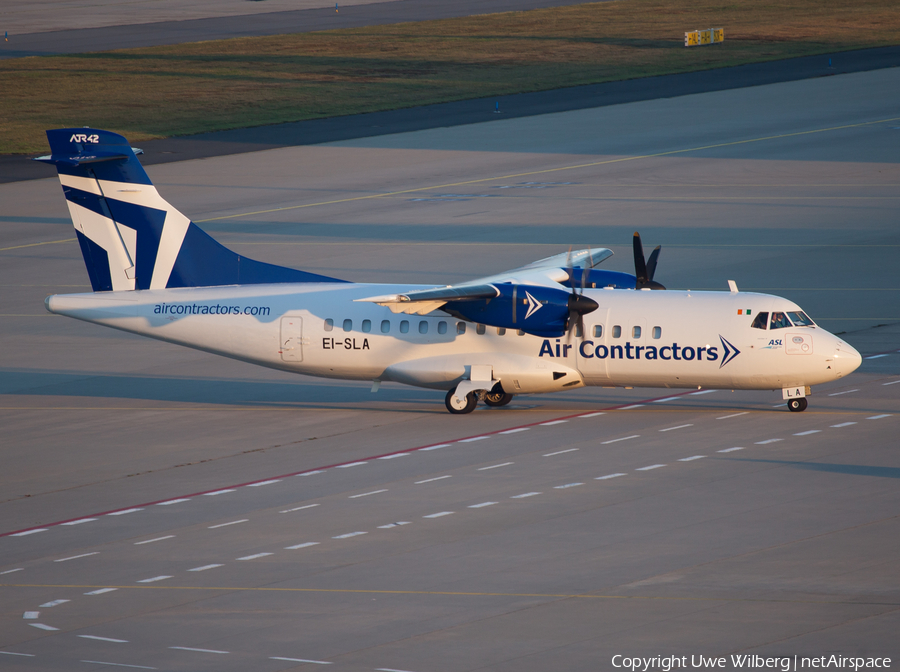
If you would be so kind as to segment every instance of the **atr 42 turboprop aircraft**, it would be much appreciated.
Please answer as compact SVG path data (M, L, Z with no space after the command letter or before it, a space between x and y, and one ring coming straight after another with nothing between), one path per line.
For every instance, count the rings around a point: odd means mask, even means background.
M273 368L312 376L373 381L373 392L384 380L447 391L446 406L451 413L471 413L479 400L500 407L519 394L545 393L587 386L782 390L790 411L804 411L811 386L841 378L861 365L860 353L839 338L816 326L795 303L776 296L739 292L731 280L731 292L651 291L665 289L653 280L660 248L645 261L639 238L635 233L635 275L595 269L596 265L613 254L607 249L569 251L522 267L449 287L359 284L247 259L221 246L159 195L125 138L111 132L86 128L47 131L52 154L36 159L56 165L94 292L51 296L44 302L51 312Z

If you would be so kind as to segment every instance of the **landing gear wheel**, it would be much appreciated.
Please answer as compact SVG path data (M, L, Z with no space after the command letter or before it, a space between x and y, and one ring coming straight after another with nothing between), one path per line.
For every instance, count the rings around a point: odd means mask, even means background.
M466 414L472 412L475 408L477 404L477 397L475 392L470 392L465 398L464 403L460 404L455 395L455 388L448 392L445 398L445 404L448 410L452 414Z
M513 399L513 395L506 393L501 390L497 391L492 391L485 394L484 399L485 404L492 407L499 407L504 406L509 403Z
M804 411L808 407L808 403L806 398L798 398L792 399L788 402L788 407L791 412L800 412Z

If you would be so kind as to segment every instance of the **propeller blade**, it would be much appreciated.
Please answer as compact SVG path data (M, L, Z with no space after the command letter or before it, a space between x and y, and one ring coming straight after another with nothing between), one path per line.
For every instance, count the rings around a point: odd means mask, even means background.
M646 265L647 277L648 281L652 281L654 277L660 252L661 250L661 246L657 246L652 252L648 261Z
M648 281L647 268L645 261L641 239L639 233L635 231L633 238L633 249L635 270L636 282L636 286L639 288Z

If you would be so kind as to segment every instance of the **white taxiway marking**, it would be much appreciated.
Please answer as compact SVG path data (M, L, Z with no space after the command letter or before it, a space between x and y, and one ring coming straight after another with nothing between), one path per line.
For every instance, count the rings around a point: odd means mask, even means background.
M321 504L310 504L286 510L280 511L280 513L285 513L297 511L317 507Z
M87 553L54 560L54 562L63 562L80 558L92 556L100 553L98 552L90 552L92 553Z
M840 428L849 426L857 424L857 422L846 422L830 426L833 428Z
M131 508L126 510L112 512L105 515L114 516L118 516L140 511L144 508Z
M242 561L247 561L269 556L274 554L270 552L262 552L258 553L252 555L240 557L235 560Z
M569 449L558 451L542 455L545 457L553 456L566 453L577 451L580 450L577 448L571 448L573 449Z
M39 606L43 608L49 608L63 604L71 601L67 599L58 599L39 605Z
M56 631L60 629L51 626L39 623L29 623L29 626L48 631Z
M512 496L509 498L518 499L525 498L534 496L542 494L543 493L537 492L528 492L530 493L519 494L521 495Z
M387 460L401 457L410 455L408 454L410 453L395 453L397 454L388 455L377 458L378 459L383 460Z
M639 408L644 406L644 404L632 404L634 405L630 405L622 407L618 410L627 410Z
M86 518L64 523L60 524L63 526L72 526L97 520L97 518Z
M605 445L621 441L629 440L635 438L639 438L640 435L630 435L632 436L623 437L603 442L601 445Z
M280 482L282 479L271 479L273 480L268 480L260 482L248 484L246 487L259 487Z
M764 445L782 441L784 439L778 438L773 438L771 439L765 440L763 441L755 442L755 445Z
M740 416L742 415L750 413L748 412L740 412L738 413L732 414L715 418L718 420L731 418Z
M773 408L785 407L787 406L787 402L783 402L785 403L781 403L774 405L773 404Z
M344 539L353 537L361 535L367 534L367 532L362 531L354 532L336 536L332 537L332 539Z
M336 468L348 468L362 465L367 464L367 461L358 461L356 462L352 462L347 464L337 465Z
M161 576L152 577L147 579L136 581L139 583L150 583L168 579L173 578L171 575L159 575Z
M39 611L26 611L23 615L23 620L34 620L38 618L40 613Z
M565 489L573 487L575 487L585 484L581 482L573 482L575 483L570 483L558 486L554 486L554 489Z
M637 470L635 471L647 471L659 468L666 466L665 464L653 464L655 465L651 465L644 467L635 469Z
M651 403L659 403L671 401L679 399L679 397L675 396L673 397L669 397L661 399L655 400Z
M84 595L98 595L119 590L116 588L104 588L84 593Z
M22 537L41 532L46 531L47 528L40 528L38 529L28 530L10 535L14 537Z
M299 474L297 475L302 477L305 476L313 475L323 473L326 471L324 470L315 470L311 471Z
M376 668L376 672L407 672L409 671L395 669L391 668Z
M881 385L886 386L900 383L900 380L894 380L896 381L892 381L884 383Z
M219 567L223 566L223 564L208 564L210 565L199 566L186 571L193 572L200 572Z
M800 433L795 433L794 436L805 436L821 432L821 430L806 430L808 431L798 432Z
M481 468L478 468L479 471L486 470L507 466L514 464L514 462L505 462L507 463L503 463L489 466Z
M175 537L175 535L168 535L163 537L155 538L139 542L135 542L134 545L141 545L151 543L162 540L170 539Z
M110 662L87 660L83 660L79 662L91 664L96 664L114 666L130 668L139 669L155 670L159 668L154 667L137 665L131 664L126 664Z
M610 474L599 477L595 477L594 481L595 480L605 480L619 477L627 475L628 474L622 473L612 473L614 474Z
M868 360L869 360L881 358L886 357L889 355L887 354L878 354L876 355L869 356L862 358Z
M76 635L81 638L82 638L115 643L128 643L128 640L117 639L105 637L89 635Z
M0 575L8 574L20 571L23 571L24 568L16 568L14 569L8 570L1 572L0 571Z
M666 432L694 426L692 425L694 424L683 424L685 425L681 425L663 429L659 430L659 432Z
M603 415L606 413L604 412L594 412L592 413L586 414L578 416L580 418L590 418L598 416Z
M241 523L250 521L248 519L242 519L219 524L213 526L209 526L208 529L215 529L223 527Z
M35 654L31 654L12 652L4 651L0 651L0 654L6 655L10 655L28 657L35 657Z
M700 391L694 392L689 395L690 396L695 396L707 394L712 393L718 391L716 390L702 390Z
M884 418L889 417L891 417L891 414L881 414L879 415L872 416L865 418L868 420L875 420Z
M419 449L421 451L427 451L434 450L446 447L448 447L452 444L448 444L444 443L446 444L441 444L427 447Z
M444 476L428 479L421 481L415 482L415 484L422 484L440 480L453 477L450 475L444 475Z
M497 504L499 502L492 502L488 501L490 502L484 502L479 504L473 505L468 506L468 508L472 508L474 509L481 508Z
M683 458L682 458L677 461L686 462L687 462L705 458L707 456L701 455L696 455L691 457Z
M162 502L155 505L159 506L167 506L188 501L190 501L190 498L177 498L179 499L168 500L170 501Z
M442 511L444 512L440 512L423 516L423 518L437 518L449 515L451 515L455 512L449 511Z
M464 443L477 441L489 438L489 436L483 436L485 435L481 436L473 437L458 441L458 443Z
M388 489L382 489L378 490L365 493L349 496L350 499L364 497L371 495L382 493L388 491Z
M400 521L398 522L392 523L384 525L378 526L379 529L389 529L394 527L407 525L411 523L407 521Z
M829 394L828 396L837 396L849 393L851 393L859 391L858 389L851 389L853 390L848 390Z
M169 647L169 649L189 651L220 654L228 654L228 651L216 650L205 649L188 647L173 646Z
M204 496L216 496L218 495L237 491L234 489L222 489L224 490L220 490L212 492L204 493Z
M569 421L567 420L555 420L557 421L552 421L541 423L539 424L542 426L550 426L567 423Z
M722 453L727 453L745 449L742 447L733 447L731 448L725 449L717 451L717 452Z
M313 546L319 545L319 542L307 542L299 544L293 546L285 547L285 550L296 550Z
M306 663L313 664L332 664L332 662L307 659L299 659L283 657L270 657L270 659L277 660L292 662Z

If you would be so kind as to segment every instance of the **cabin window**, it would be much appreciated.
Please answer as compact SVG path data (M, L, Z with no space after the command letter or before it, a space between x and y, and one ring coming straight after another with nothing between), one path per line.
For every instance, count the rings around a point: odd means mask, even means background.
M759 312L756 316L754 320L751 325L752 329L753 328L764 330L766 329L768 320L769 314L768 312Z
M462 322L458 322L456 326L456 328L457 334L461 335L466 333L466 323Z
M384 333L388 333L390 332L391 324L389 320L383 320L381 323L381 332Z
M371 320L365 319L367 320L363 320L362 325L362 332L367 333L371 332L371 326L372 328Z
M421 320L423 321L420 321L418 326L418 330L420 334L427 334L428 332L428 326L429 326L427 321Z
M593 330L593 334L594 338L601 338L603 334L603 326L598 324L599 325L594 325Z
M632 336L634 339L638 339L642 337L641 336L642 330L640 326L634 326L632 332Z
M662 331L661 327L657 326L654 326L652 332L652 337L655 339L660 339L661 337Z
M343 322L343 330L344 332L348 332L352 331L352 320L350 319L345 319Z
M447 332L447 324L445 321L441 321L438 323L438 327L437 329L439 334L446 334Z
M484 335L486 330L485 325L483 324L477 324L476 329L476 333L480 335Z
M789 318L795 327L815 326L814 322L803 312L801 311L799 312L788 312L787 314Z
M521 330L517 330L517 335L520 336L524 336L525 334L525 332L524 331L520 329Z
M409 322L406 320L404 320L400 322L400 326L399 328L401 333L408 333L409 329Z
M770 322L770 329L777 329L788 328L792 326L790 322L785 314L781 312L773 312Z
M583 336L583 332L582 325L580 324L576 324L575 330L575 334L576 338L580 338Z
M506 334L506 328L498 327L497 330L497 334L500 336L502 336Z
M329 318L325 320L324 325L324 331L329 332L333 330L334 323L334 319Z
M613 327L612 334L613 338L619 339L621 336L622 331L621 326L617 325Z

